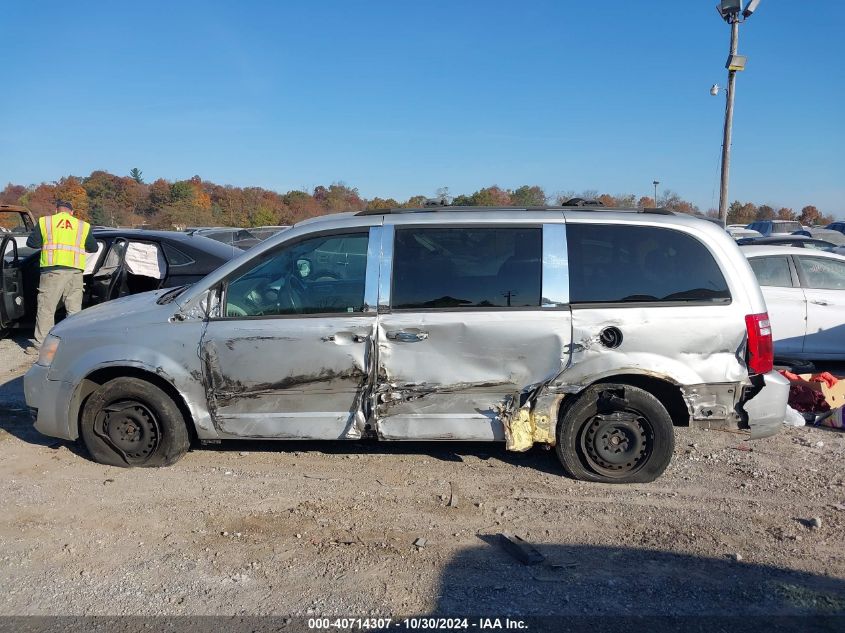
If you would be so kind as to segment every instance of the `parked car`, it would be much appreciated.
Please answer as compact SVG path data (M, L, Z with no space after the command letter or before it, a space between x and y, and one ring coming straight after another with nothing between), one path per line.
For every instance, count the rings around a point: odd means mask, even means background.
M836 231L840 233L845 234L845 221L837 221L830 224L825 227L827 229Z
M753 222L747 225L747 228L758 232L765 237L776 235L787 235L803 229L801 223L797 221L787 220L763 220Z
M34 226L34 220L31 214L25 207L16 205L0 204L0 235L11 235L19 253L23 254L26 247L26 241ZM0 253L7 256L12 248L12 241L7 241Z
M731 237L738 241L739 240L745 238L759 238L763 236L759 232L749 229L742 227L730 226L725 229Z
M845 255L845 234L834 230L824 228L810 227L796 233L798 235L805 235L805 236L831 243L834 246L825 250L841 255Z
M770 246L747 246L742 248L749 261L763 292L770 316L776 357L787 359L845 360L845 257L836 254L797 248Z
M511 450L526 450L534 443L553 445L566 473L578 479L607 482L644 482L658 478L672 458L675 425L744 429L752 439L778 432L785 415L789 382L773 370L770 330L763 297L747 261L720 225L664 210L447 208L343 213L304 221L266 241L189 287L121 299L77 314L53 328L25 382L26 398L42 434L74 440L80 436L95 461L122 466L159 466L174 463L189 447L189 437L214 442L222 439L423 440L504 441Z
M194 237L178 232L125 229L93 230L99 251L88 255L84 279L83 308L120 297L145 291L194 283L243 251L200 236ZM13 248L3 259L0 277L4 281L0 293L0 332L16 327L29 327L34 323L37 304L37 293L40 270L39 260L40 250L23 252ZM2 252L6 252L9 238L0 234Z
M235 246L243 250L247 250L259 244L262 240L252 234L249 230L240 228L219 227L217 228L198 228L187 231L191 235L203 236L231 246Z
M779 235L770 237L752 238L743 238L736 241L740 246L753 245L788 246L826 251L832 251L837 248L835 244L824 240L816 239L802 235Z
M278 226L268 226L250 227L249 232L254 236L263 241L284 230L290 228L288 225L280 225Z

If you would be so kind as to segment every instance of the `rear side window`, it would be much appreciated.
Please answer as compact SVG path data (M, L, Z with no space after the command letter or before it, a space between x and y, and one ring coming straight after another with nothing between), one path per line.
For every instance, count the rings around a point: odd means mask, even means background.
M801 231L803 227L799 222L783 221L778 222L772 222L772 231L776 233L792 233L796 231Z
M168 264L172 267L186 266L194 263L194 261L191 257L174 247L163 241L162 245Z
M805 287L812 289L829 289L838 290L845 289L845 262L840 260L824 258L799 256L798 258L805 277Z
M793 287L789 263L787 257L783 256L777 256L775 257L763 257L753 258L749 260L752 269L758 281L761 286L778 287Z
M463 308L516 308L539 307L541 293L542 229L493 227L469 228L415 228L396 228L394 252L392 307L396 309Z
M567 231L570 262L570 287L571 303L675 302L684 301L729 302L730 294L724 276L706 246L691 236L671 229L640 226L588 224L567 224Z

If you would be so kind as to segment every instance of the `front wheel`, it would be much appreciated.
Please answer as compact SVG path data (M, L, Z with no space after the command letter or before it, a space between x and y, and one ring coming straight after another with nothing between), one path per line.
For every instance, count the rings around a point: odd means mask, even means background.
M125 377L112 380L103 385L88 398L84 407L80 428L82 439L92 458L99 463L123 467L141 466L148 467L166 466L174 463L183 456L190 446L190 440L184 419L179 408L170 396L158 387L142 379Z
M558 423L556 451L565 471L575 479L608 483L643 483L653 481L663 473L670 462L674 447L674 430L670 415L658 399L643 389L626 385L600 384L587 388L565 412Z

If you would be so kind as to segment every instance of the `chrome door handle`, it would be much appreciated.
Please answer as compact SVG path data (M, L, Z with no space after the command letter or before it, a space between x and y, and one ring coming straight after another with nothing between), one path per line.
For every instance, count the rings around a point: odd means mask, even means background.
M815 300L811 300L810 303L821 306L827 306L830 304L829 303L825 301Z
M326 342L333 342L339 345L343 345L355 343L363 343L367 338L350 332L338 332L335 334L321 337L321 341Z
M416 342L426 340L429 336L429 332L419 331L399 330L401 331L392 331L386 333L388 339L400 342Z

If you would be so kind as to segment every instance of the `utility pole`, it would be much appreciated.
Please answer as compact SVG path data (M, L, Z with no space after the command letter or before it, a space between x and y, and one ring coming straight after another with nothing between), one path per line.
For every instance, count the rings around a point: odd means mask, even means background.
M719 217L723 223L727 223L732 132L735 95L736 73L745 69L746 57L737 54L738 47L739 25L750 17L757 9L761 0L749 0L746 4L744 0L721 0L716 8L720 15L731 27L730 51L726 67L729 71L728 78L721 161L721 177L719 211ZM714 85L710 91L713 96L718 95L720 89L718 85Z
M727 93L722 146L719 215L723 222L727 222L730 168L733 118L736 75L737 69L729 65ZM731 25L731 39L729 60L736 56L738 48L739 22L738 15L734 15Z

